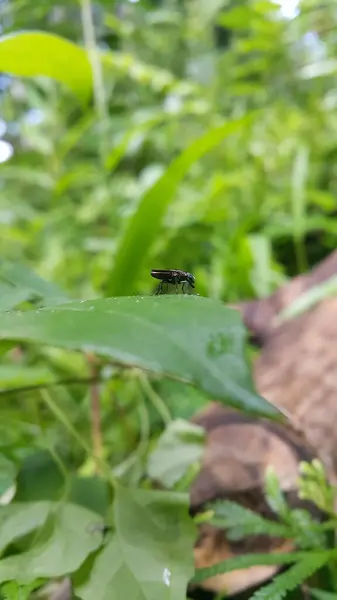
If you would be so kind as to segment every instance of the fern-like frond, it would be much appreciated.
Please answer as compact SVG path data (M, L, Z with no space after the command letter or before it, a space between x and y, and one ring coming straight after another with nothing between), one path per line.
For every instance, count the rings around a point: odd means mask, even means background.
M305 561L314 555L316 557L324 557L324 561L327 561L331 555L331 551L317 552L314 553L302 551L304 552L280 553L273 554L269 553L255 553L238 556L223 561L212 566L196 570L196 573L193 579L193 583L198 583L216 575L230 572L235 570L248 568L252 566L279 566L292 563Z
M209 506L214 514L210 522L217 527L227 529L227 536L231 539L240 539L250 535L258 535L263 534L271 536L288 538L292 537L292 530L284 524L267 519L249 509L230 501L218 501Z
M281 600L285 597L287 593L294 590L324 565L330 559L330 552L318 552L316 553L309 553L308 557L302 560L285 572L275 577L272 583L268 584L259 590L252 596L251 600Z

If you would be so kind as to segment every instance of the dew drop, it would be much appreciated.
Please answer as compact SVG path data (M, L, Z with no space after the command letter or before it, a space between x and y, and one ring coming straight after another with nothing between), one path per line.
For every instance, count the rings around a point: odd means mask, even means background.
M171 583L171 572L168 568L164 568L163 573L163 580L164 584L168 587L170 587Z

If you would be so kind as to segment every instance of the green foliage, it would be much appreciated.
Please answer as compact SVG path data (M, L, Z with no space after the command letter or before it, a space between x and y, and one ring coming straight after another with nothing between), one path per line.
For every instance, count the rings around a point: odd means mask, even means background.
M114 512L114 520L115 532L97 558L88 579L76 586L76 594L85 600L95 597L117 599L125 593L130 597L155 600L159 597L164 599L184 597L187 584L194 571L192 553L196 533L188 515L189 502L187 495L141 490L131 491L118 486L115 491Z
M193 520L187 515L187 500L172 491L155 492L152 477L165 488L187 489L197 472L204 436L185 422L212 397L253 414L279 418L277 411L256 394L245 358L246 338L239 316L217 303L268 296L290 276L300 273L335 248L335 86L335 3L302 2L297 18L286 20L273 2L149 2L109 3L105 1L30 2L14 0L1 3L0 72L11 75L0 79L3 137L13 150L13 157L0 164L0 354L1 358L0 483L2 522L2 595L8 598L27 598L50 576L70 574L79 598L130 597L185 600L186 585L192 574ZM279 598L326 562L327 575L314 586L337 590L327 536L335 529L334 490L327 484L323 469L316 464L303 467L299 493L329 513L329 521L318 525L306 511L290 510L272 472L266 479L266 497L280 522L271 522L229 502L213 506L213 521L226 527L233 538L262 533L291 536L303 553L299 554L237 557L216 569L229 570L256 564L292 564L289 577L279 576L271 586L270 597ZM154 267L187 269L196 275L198 297L147 298L154 286L148 272ZM300 299L282 318L292 317L327 295L335 294L334 280ZM112 528L106 538L102 535L102 520ZM97 529L85 529L88 522L98 523ZM135 297L103 299L128 293ZM317 43L307 43L313 31Z
M185 475L188 468L193 466L201 460L203 454L205 438L205 433L203 429L186 421L179 419L170 423L158 440L156 446L149 456L148 461L147 470L150 478L159 482L167 488L173 487Z
M0 561L0 582L14 580L21 584L31 583L38 578L58 577L67 573L71 573L80 567L88 555L100 546L102 539L102 531L94 528L95 520L97 523L97 515L81 507L64 503L59 505L51 503L32 503L34 504L13 505L15 512L15 517L11 510L12 506L2 508L2 520L9 516L12 527L9 537L7 528L7 544L23 535L23 524L27 526L28 520L25 514L31 516L33 512L38 513L38 518L44 517L44 521L37 522L36 517L34 522L29 525L33 531L39 524L40 527L34 540L34 545L17 555L5 556Z
M80 97L88 98L92 87L92 77L89 59L84 51L72 43L57 36L36 31L38 32L21 32L0 38L0 70L13 75L29 77L38 76L46 76L61 82L65 84ZM70 63L72 67L70 71L68 67Z
M111 283L108 288L110 295L120 295L130 292L130 282L134 281L142 265L140 260L135 261L134 258L137 254L139 245L142 249L142 259L146 258L147 250L156 237L157 230L161 225L165 214L165 210L174 196L178 185L188 169L200 158L215 147L228 136L239 131L251 120L247 117L241 120L235 121L210 130L200 138L194 142L169 166L165 172L145 194L138 204L137 210L129 222L129 226L121 240L119 248L116 253L114 269L111 274Z
M314 459L311 464L301 463L300 468L301 476L299 480L299 494L302 499L310 499L323 511L328 514L334 514L334 510L337 487L329 484L322 464L318 459Z
M238 540L247 536L265 534L270 536L294 540L298 549L304 549L290 553L262 554L249 554L228 559L211 567L198 570L193 580L196 583L219 574L259 565L285 565L295 563L283 573L276 576L273 581L253 594L254 600L261 600L265 598L276 600L286 597L288 592L296 589L327 564L329 569L333 574L336 557L336 549L330 549L326 534L328 530L334 531L336 527L336 514L328 521L320 523L311 516L308 511L301 509L292 509L287 503L274 472L270 469L266 474L266 498L272 510L280 518L277 522L266 519L243 507L227 501L218 501L209 507L210 511L205 515L206 519L215 526L226 530L229 539ZM327 484L322 466L316 459L312 464L303 463L301 469L301 475L299 483L300 490L306 489L306 493L301 496L314 503L319 488L324 479L323 496L328 494L331 501L334 490ZM322 584L326 585L327 576L325 573L322 577ZM306 486L308 475L310 475L310 487ZM323 508L322 504L318 505Z
M226 529L226 533L229 539L238 540L250 535L266 534L272 536L278 537L291 538L291 528L284 524L266 519L250 510L233 502L227 501L219 501L209 506L212 513L211 524L222 529Z
M328 562L329 558L328 554L319 556L314 554L299 562L288 570L287 572L280 575L271 583L255 593L253 596L254 600L280 600L286 597L287 592L297 589L300 584L312 575Z

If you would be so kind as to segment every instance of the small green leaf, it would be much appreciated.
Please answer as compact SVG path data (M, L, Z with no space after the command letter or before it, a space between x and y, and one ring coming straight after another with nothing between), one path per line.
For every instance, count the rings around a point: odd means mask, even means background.
M227 308L221 303L194 296L164 296L159 298L149 297L129 297L76 302L36 311L0 313L0 339L21 340L86 351L108 356L126 366L136 366L162 375L166 374L194 385L218 400L248 412L274 418L281 418L279 411L255 392L250 371L245 359L245 349L246 333L238 312Z
M265 475L265 489L266 499L269 506L274 513L278 515L283 518L287 523L290 517L290 509L288 505L283 491L281 487L280 482L273 467L271 465L267 467Z
M148 458L148 473L151 478L158 481L168 488L173 487L184 475L190 466L199 461L202 457L204 448L205 434L204 429L181 419L179 419L170 423L164 432L160 437L155 448Z
M88 580L75 587L76 595L83 600L119 600L123 598L143 600L185 600L187 584L194 572L193 561L193 548L196 532L192 521L188 514L189 504L187 495L141 490L128 490L117 486L114 507L116 533L97 557Z
M4 558L0 562L0 582L15 580L19 583L27 584L40 577L46 578L59 577L73 572L78 569L88 556L100 546L102 541L102 531L95 526L98 519L97 515L81 507L70 504L52 504L49 518L32 548L25 552Z
M9 389L32 386L44 385L55 381L55 377L53 375L48 369L44 368L29 366L24 366L13 364L0 365L0 392L5 389Z
M0 71L9 74L21 77L28 77L45 76L67 85L79 98L87 100L91 92L92 86L92 74L89 60L86 51L72 42L56 35L39 31L21 31L0 38Z

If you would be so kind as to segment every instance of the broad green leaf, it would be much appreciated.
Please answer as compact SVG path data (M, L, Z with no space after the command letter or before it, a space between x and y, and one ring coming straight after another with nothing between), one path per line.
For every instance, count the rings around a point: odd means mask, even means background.
M119 600L123 598L142 600L185 600L187 584L194 572L193 561L193 547L195 540L195 527L188 513L189 507L188 496L179 494L154 491L126 489L118 486L114 502L115 534L96 559L88 580L76 587L76 595L83 600Z
M19 313L0 313L0 339L21 340L102 354L126 366L136 366L162 375L166 374L194 385L216 399L248 412L276 418L281 416L278 410L254 392L251 374L245 359L245 349L246 333L238 312L227 308L222 304L205 298L187 296L129 297L69 303L58 307Z
M98 515L82 507L69 504L53 504L50 510L49 517L34 545L30 550L0 560L0 582L15 580L19 583L27 584L40 577L46 578L59 577L77 570L89 555L101 545L102 539L102 530L96 526L98 522Z
M64 496L65 485L64 474L60 471L60 467L54 460L49 452L45 451L37 451L29 456L22 462L17 479L17 487L14 502L30 502L42 500L57 500Z
M0 259L0 279L1 283L10 284L19 291L24 289L26 294L29 289L31 296L36 296L42 299L44 304L52 303L54 304L67 301L67 297L65 293L54 284L48 282L29 269L27 266L18 263L14 263ZM1 299L0 301L0 309L1 307Z
M0 392L6 389L10 389L31 386L43 385L55 381L55 378L51 372L47 368L43 368L31 366L24 366L13 364L0 365Z
M67 497L69 501L75 504L78 504L88 509L105 517L111 502L111 494L107 482L101 478L96 476L86 477L72 476L70 482L70 488Z
M173 161L163 174L150 189L146 190L134 214L130 219L120 241L108 286L108 295L123 295L132 291L136 278L153 243L169 206L174 197L178 185L190 167L208 152L217 146L227 137L240 131L243 127L247 127L251 120L250 116L224 124L219 127L212 128L186 148L180 156Z
M159 439L155 448L149 456L147 469L150 477L167 487L171 487L182 478L190 466L199 461L202 457L204 448L205 434L204 429L181 419L179 419L170 423Z
M27 77L46 76L66 85L80 98L86 100L90 96L92 85L92 76L90 63L86 51L72 42L53 34L39 31L23 31L16 33L0 37L0 71L16 76Z

